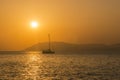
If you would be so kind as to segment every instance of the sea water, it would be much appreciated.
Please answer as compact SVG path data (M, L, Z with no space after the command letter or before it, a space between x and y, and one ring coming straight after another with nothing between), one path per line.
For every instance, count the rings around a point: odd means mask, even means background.
M90 55L89 53L84 55L78 54L66 54L68 55L62 54L43 54L39 52L0 52L0 80L120 80L120 55L106 55L102 54L97 55L93 54Z

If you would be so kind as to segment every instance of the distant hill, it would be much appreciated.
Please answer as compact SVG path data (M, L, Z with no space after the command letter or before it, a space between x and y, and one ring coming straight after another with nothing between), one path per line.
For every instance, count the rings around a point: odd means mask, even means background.
M52 45L52 49L55 50L56 53L120 53L120 44L109 45L99 44L75 44L60 42L53 42L51 43ZM29 51L41 51L47 49L48 49L48 43L46 42L44 43L39 43L32 46L24 50Z

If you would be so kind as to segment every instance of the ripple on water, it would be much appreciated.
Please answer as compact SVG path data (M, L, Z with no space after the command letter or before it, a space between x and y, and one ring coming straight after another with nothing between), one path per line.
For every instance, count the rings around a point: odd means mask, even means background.
M38 53L31 53L27 54L17 54L19 55L14 54L4 55L0 55L0 80L120 80L120 68L119 70L120 65L120 61L119 56L115 56L99 55L54 55L56 54L50 55L45 55Z

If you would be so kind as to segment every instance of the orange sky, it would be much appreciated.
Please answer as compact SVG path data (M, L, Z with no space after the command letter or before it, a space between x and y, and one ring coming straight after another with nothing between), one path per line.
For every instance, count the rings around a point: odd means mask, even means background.
M50 33L53 41L61 41L81 44L100 43L109 44L120 43L120 1L118 0L0 0L0 50L21 50L23 49L39 42L46 42L48 39L47 35ZM30 22L35 20L40 24L38 29L31 29Z

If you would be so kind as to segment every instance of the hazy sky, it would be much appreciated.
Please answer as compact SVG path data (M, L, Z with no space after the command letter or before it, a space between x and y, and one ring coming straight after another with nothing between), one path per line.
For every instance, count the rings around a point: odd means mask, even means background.
M95 43L102 44L100 43L109 44L120 43L120 0L0 0L0 50L20 50L37 43L40 42L46 42L48 39L47 35L50 33L53 41L61 41L75 43L84 44L88 44ZM36 21L39 23L39 27L36 29L32 29L30 25L31 21Z

